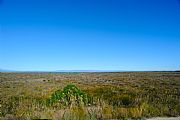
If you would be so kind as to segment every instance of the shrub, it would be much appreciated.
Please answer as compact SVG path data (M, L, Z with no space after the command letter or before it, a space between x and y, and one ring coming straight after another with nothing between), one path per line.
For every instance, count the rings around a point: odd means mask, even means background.
M47 99L46 104L48 105L52 105L58 102L60 102L64 105L68 105L68 106L72 104L72 102L74 102L79 105L85 104L85 105L89 103L90 101L90 97L79 89L79 88L72 84L70 84L66 86L63 90L64 91L59 90L55 91L51 96L51 97Z

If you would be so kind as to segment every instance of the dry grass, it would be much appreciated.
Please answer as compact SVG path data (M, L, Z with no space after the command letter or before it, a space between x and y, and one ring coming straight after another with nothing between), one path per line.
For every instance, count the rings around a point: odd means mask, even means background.
M123 73L0 73L0 118L3 119L49 119L53 119L57 120L62 119L85 119L89 120L102 119L124 119L128 118L135 119L140 119L149 117L166 116L180 116L180 72L125 72ZM52 105L47 105L47 99L50 99L56 91L62 91L68 84L75 84L80 91L88 96L88 102L83 101L84 97L76 97L82 94L70 94L67 99L61 97L61 99L58 97ZM63 103L67 102L67 104Z

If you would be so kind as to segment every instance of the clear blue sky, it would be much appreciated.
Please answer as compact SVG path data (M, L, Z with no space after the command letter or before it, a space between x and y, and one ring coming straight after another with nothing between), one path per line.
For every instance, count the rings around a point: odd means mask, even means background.
M4 69L19 70L175 70L180 69L180 1L176 0L0 0L0 68Z

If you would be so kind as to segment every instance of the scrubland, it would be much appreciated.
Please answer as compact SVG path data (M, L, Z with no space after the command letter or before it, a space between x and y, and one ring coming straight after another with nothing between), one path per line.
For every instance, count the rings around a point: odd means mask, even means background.
M0 119L14 119L20 120L33 119L76 120L95 120L100 119L104 120L115 119L142 119L156 117L175 117L180 116L180 72L114 72L110 73L0 73Z

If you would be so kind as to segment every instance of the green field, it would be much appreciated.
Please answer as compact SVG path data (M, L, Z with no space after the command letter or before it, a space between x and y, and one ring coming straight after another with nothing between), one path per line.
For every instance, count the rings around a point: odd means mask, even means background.
M75 120L78 119L82 120L111 119L141 119L155 117L173 117L180 116L180 72L121 72L117 73L112 73L0 73L0 119L15 119L19 120L23 119L51 119L58 120L63 119L67 120L71 119Z

